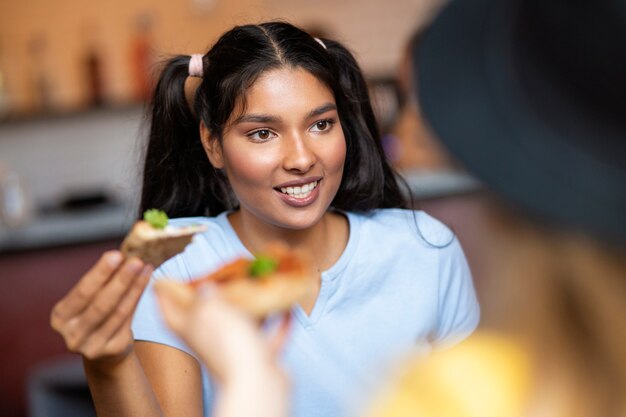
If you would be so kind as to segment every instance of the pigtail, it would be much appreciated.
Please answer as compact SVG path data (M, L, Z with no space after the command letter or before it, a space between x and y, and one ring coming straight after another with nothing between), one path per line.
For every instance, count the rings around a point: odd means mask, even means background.
M150 208L157 208L165 211L170 217L197 216L213 215L223 211L226 207L211 192L220 174L209 162L200 139L199 120L190 109L185 96L185 81L189 75L190 56L177 56L167 62L160 76L149 111L150 117L150 129L148 146L146 150L140 210L140 214Z
M398 185L399 176L396 175L385 156L380 138L380 133L369 96L368 87L358 64L350 52L338 42L324 39L323 42L337 67L339 82L346 96L347 106L351 114L342 117L347 144L347 153L355 156L347 159L342 184L333 205L337 208L349 210L366 211L377 208L402 207L407 207L407 202ZM361 141L361 146L355 146L355 141Z

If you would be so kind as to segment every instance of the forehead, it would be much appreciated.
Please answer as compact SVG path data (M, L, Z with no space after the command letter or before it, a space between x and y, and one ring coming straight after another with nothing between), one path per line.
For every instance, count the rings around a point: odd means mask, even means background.
M259 76L253 85L245 93L245 109L239 108L245 113L272 113L295 112L300 109L309 110L325 103L335 103L334 94L330 88L309 72L301 68L285 67L267 71Z

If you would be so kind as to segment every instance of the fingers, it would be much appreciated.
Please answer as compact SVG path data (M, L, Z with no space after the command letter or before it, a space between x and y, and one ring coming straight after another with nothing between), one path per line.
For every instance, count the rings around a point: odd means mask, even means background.
M132 258L123 264L123 265L107 283L100 289L86 308L80 315L80 326L86 331L92 330L97 328L108 320L118 321L123 321L128 314L121 311L117 308L127 297L134 284L141 276L145 276L146 272L151 272L151 267L146 267L138 258ZM127 303L126 307L131 307Z
M282 316L281 320L275 333L268 342L270 354L275 359L280 355L281 351L287 340L288 336L290 332L292 320L292 316L290 312L285 312Z
M91 302L95 295L101 288L113 275L123 262L123 255L118 251L108 251L103 254L97 262L81 279L77 284L53 309L53 320L65 320L76 315L85 309Z
M100 349L105 354L120 348L116 342L120 333L124 333L128 343L133 337L127 333L130 328L133 316L142 293L149 281L153 271L152 266L145 266L138 277L134 280L123 297L102 323L94 334L83 343L81 350L85 356L89 358L96 355Z
M191 303L179 293L180 288L187 288L184 284L162 282L154 283L163 316L167 324L198 356L219 383L224 384L239 378L248 379L250 372L262 374L274 369L276 358L283 346L290 328L291 316L287 313L280 317L280 321L276 322L270 339L264 338L256 318L250 315L221 297L218 291L210 289L198 294L191 288L195 295Z
M156 282L154 286L164 318L168 326L182 338L190 343L189 333L194 334L193 326L200 326L208 332L215 331L215 327L219 328L225 324L224 319L234 307L219 299L218 294L212 290L211 286L205 286L200 289L195 289L184 283L162 280ZM234 312L239 315L239 310Z
M166 323L171 329L178 333L179 333L184 326L187 317L186 310L188 310L188 306L186 303L182 303L180 299L176 294L173 286L162 281L155 283L154 288L156 292L160 307Z
M153 272L152 266L147 266L139 259L133 258L123 262L123 255L117 251L111 251L104 254L96 264L81 279L78 283L54 308L51 315L51 326L62 335L69 350L79 353L91 359L114 353L122 354L132 342L130 323L138 302Z
M154 284L163 316L168 326L192 347L196 346L208 349L219 349L218 344L232 344L231 339L238 339L233 343L236 345L245 340L245 345L252 345L257 344L264 345L272 358L279 355L287 339L291 326L291 314L287 312L281 314L278 321L273 322L269 338L263 338L260 323L254 318L220 297L219 293L212 287L198 295L196 291L184 284L173 282L161 281Z

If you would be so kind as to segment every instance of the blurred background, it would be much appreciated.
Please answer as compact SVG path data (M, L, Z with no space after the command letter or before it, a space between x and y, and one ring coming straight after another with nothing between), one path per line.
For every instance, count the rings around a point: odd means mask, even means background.
M463 241L463 234L471 234L471 198L466 195L478 185L454 165L422 126L416 103L407 96L409 65L405 52L413 32L425 26L441 5L441 0L234 0L110 0L103 3L81 0L0 0L0 277L4 289L0 294L0 416L73 415L89 415L89 405L75 400L88 397L77 358L66 353L61 339L49 329L48 319L51 308L106 249L116 248L135 218L143 137L143 112L159 62L171 54L204 53L221 33L235 25L283 18L319 36L340 40L354 52L368 79L382 131L383 144L391 161L405 176L415 197L415 204L451 224Z

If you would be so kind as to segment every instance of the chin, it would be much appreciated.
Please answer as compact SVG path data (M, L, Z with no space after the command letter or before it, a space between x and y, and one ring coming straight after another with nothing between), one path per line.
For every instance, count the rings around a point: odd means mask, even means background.
M270 222L281 228L290 230L299 231L310 229L320 222L324 215L326 210L321 211L315 210L315 212L303 212L294 214L292 213L287 213L283 218L276 218Z

